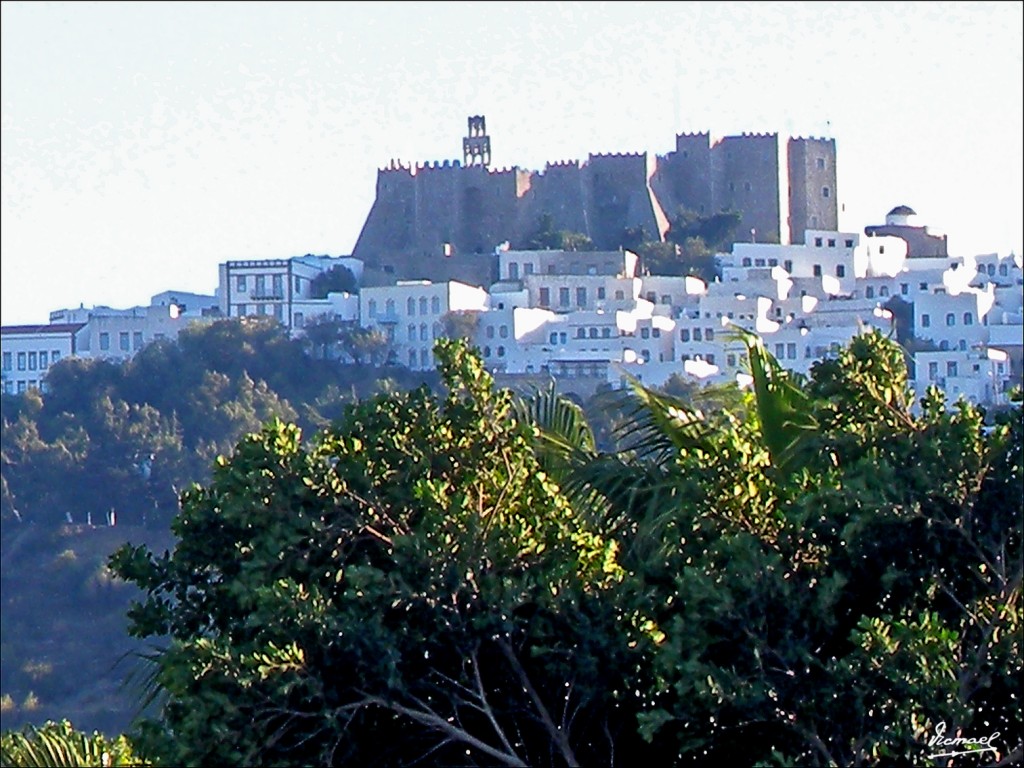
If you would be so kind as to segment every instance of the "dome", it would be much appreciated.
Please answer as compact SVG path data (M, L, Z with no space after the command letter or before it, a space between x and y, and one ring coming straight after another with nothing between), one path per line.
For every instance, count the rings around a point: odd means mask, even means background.
M900 205L893 208L886 216L909 216L916 215L916 212L911 207L904 205Z
M917 226L917 214L911 207L904 205L898 205L891 210L886 216L886 225L893 226Z

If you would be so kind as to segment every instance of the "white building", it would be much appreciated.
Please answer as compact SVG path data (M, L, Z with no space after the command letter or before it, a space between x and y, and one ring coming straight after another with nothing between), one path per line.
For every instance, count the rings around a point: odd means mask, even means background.
M363 265L361 260L345 257L335 257L307 255L283 259L245 260L228 261L219 265L218 293L222 313L227 317L236 317L260 315L273 317L290 330L297 329L318 315L355 319L351 314L358 303L348 294L334 294L323 297L314 297L311 290L314 278L336 267L344 267L352 273L357 285L362 276Z
M437 365L433 355L433 341L445 335L445 316L451 312L485 312L490 306L490 296L484 289L453 281L438 283L427 281L399 281L395 285L364 287L360 293L360 325L365 328L376 329L384 333L390 345L395 361L415 370L431 370ZM506 327L506 338L510 338Z
M0 357L2 361L2 388L4 394L21 394L30 389L46 390L45 376L51 366L65 358L73 356L77 353L78 336L86 325L82 323L55 323L47 325L4 326L0 331Z

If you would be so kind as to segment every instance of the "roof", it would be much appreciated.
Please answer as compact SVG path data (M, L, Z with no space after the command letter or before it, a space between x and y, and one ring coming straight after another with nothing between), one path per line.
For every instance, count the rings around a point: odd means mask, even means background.
M911 207L904 205L898 205L888 212L887 216L900 215L905 216L916 215L916 211L914 211Z
M3 326L0 331L4 335L23 335L47 333L55 334L70 333L75 333L86 325L83 323L71 323L69 324L20 325L14 326Z

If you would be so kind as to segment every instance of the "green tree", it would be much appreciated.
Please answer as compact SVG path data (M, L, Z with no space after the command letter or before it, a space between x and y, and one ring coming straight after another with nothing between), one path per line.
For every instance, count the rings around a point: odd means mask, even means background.
M327 297L328 293L334 292L339 293L358 293L358 282L350 269L343 265L336 265L330 269L315 276L310 285L310 296L315 299L322 299Z
M303 448L298 430L277 421L241 442L232 458L219 460L211 484L186 492L174 529L181 541L173 554L157 556L141 548L124 547L111 561L114 570L150 595L130 613L135 634L170 638L157 663L157 680L167 695L160 720L145 725L139 747L172 764L406 765L413 761L518 765L608 763L616 753L640 747L633 718L636 644L652 633L642 620L605 597L623 582L614 544L601 537L572 508L535 461L532 429L514 416L512 394L495 390L480 358L468 354L463 343L439 340L436 350L448 392L439 398L425 389L387 393L348 408L342 419Z
M895 343L874 332L857 338L837 358L817 364L809 381L785 372L752 336L746 339L755 386L743 407L702 413L683 401L637 386L633 416L620 431L620 450L602 454L569 438L564 428L546 431L547 460L579 506L589 506L607 522L600 528L620 541L622 566L637 576L635 610L650 617L666 635L654 656L655 687L640 728L654 743L675 742L675 762L710 760L717 764L836 765L924 760L940 722L966 735L1000 734L1000 757L1020 749L1023 728L1016 685L1022 673L1020 605L1022 571L1020 503L1024 490L1020 407L1004 421L985 427L981 410L960 401L950 409L935 389L922 400L920 414L912 413L903 353Z
M593 251L596 247L591 238L585 234L568 230L555 230L553 216L546 212L539 217L537 228L531 236L527 239L526 248L531 250Z

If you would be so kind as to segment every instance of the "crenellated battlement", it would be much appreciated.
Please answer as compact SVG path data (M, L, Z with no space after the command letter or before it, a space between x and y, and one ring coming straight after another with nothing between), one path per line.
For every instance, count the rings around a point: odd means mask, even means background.
M740 137L747 138L777 138L778 134L777 132L743 132Z
M795 137L791 137L790 141L816 142L821 143L827 143L832 142L835 140L830 138L825 137L809 136L806 137L802 136L797 136Z
M623 159L640 159L646 156L647 152L626 152L622 153L592 153L588 156L590 160Z
M559 161L550 162L550 161L545 164L545 170L550 169L570 168L578 170L580 166L579 160L557 160Z
M676 138L677 140L685 138L695 138L699 139L704 138L710 138L710 132L684 132L676 134Z

